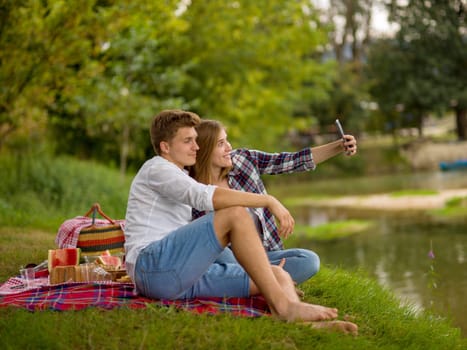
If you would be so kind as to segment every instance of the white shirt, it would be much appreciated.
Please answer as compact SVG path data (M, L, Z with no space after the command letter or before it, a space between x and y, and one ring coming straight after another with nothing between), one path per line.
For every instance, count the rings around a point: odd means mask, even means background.
M212 199L216 186L198 183L185 172L173 163L160 156L156 156L144 163L134 178L130 189L125 221L125 257L127 272L134 281L134 268L139 252L150 243L162 239L176 229L192 221L192 208L209 211L214 210Z

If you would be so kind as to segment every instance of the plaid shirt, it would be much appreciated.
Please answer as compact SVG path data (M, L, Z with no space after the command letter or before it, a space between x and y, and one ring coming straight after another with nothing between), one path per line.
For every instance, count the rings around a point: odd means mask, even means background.
M242 149L237 149L231 152L233 167L228 176L229 187L236 190L261 194L267 193L263 182L260 177L263 174L273 175L314 170L316 166L313 160L310 147L297 152L268 153L254 150ZM272 214L267 208L252 208L258 219L262 228L261 236L263 245L267 251L283 249L283 243L278 233L278 229ZM193 217L196 218L203 215L204 213L193 210Z

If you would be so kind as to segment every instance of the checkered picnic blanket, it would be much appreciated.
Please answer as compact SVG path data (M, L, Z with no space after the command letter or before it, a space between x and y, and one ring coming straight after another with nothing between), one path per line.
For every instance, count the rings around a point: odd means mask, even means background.
M219 314L227 312L235 316L250 317L257 317L271 314L264 298L260 296L247 298L223 298L211 297L182 300L154 300L137 295L134 291L134 285L130 283L102 282L86 283L71 282L55 285L43 285L27 288L22 288L22 282L20 278L12 277L0 287L0 307L14 306L32 311L47 310L63 311L68 310L79 310L90 307L96 307L106 309L112 309L118 307L127 307L135 309L145 308L149 305L172 307L197 313Z

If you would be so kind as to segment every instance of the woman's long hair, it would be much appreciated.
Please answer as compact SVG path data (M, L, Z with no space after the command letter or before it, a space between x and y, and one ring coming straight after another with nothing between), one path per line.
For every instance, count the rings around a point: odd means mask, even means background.
M213 182L211 171L212 153L217 144L220 132L226 128L219 122L214 120L201 120L201 123L195 127L198 134L197 141L199 148L197 153L196 162L194 166L189 167L189 173L196 181L206 184L212 184ZM221 172L221 177L225 177L231 168L223 168Z

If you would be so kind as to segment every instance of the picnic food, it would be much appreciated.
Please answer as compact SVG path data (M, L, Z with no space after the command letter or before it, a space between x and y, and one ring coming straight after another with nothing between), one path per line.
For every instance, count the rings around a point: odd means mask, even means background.
M50 273L54 267L61 266L71 266L78 265L80 261L80 248L63 248L61 249L52 249L48 251L48 269Z
M117 282L124 283L131 283L132 281L129 275L126 274L121 277L116 279Z
M57 266L51 269L49 280L51 285L67 282L75 281L76 277L75 268L77 266Z
M91 263L89 264L85 264L69 266L57 266L53 268L50 274L50 284L52 285L60 283L73 282L85 282L106 281L110 281L114 279L112 273L107 272L104 268L98 265Z
M96 262L102 265L114 267L115 269L119 269L120 268L122 264L122 260L120 257L108 255L100 255L96 260Z

